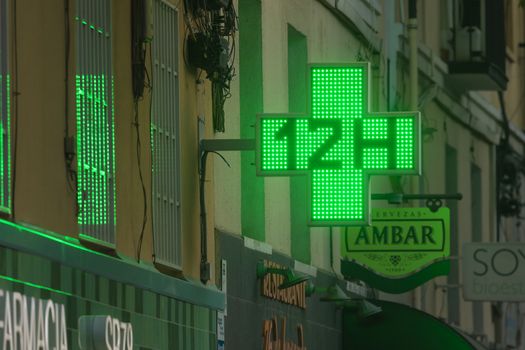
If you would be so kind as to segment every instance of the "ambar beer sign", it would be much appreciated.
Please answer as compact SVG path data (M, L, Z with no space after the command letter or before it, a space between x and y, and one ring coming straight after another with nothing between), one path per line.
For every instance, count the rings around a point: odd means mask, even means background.
M392 293L401 293L411 289L436 276L449 274L449 262L446 258L450 255L449 222L449 208L441 208L434 213L427 208L374 208L372 212L372 226L346 227L341 246L342 266L342 274L359 278L377 288Z

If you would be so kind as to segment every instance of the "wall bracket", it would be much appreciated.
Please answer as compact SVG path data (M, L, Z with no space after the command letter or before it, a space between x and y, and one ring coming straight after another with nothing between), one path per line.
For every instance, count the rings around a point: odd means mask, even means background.
M392 193L379 193L377 194L372 194L371 197L372 200L387 200L391 204L400 204L405 201L410 200L426 200L426 205L432 212L436 212L443 204L443 200L461 200L463 196L461 193L451 194L414 194Z
M255 150L255 139L201 139L199 143L199 185L200 207L200 223L201 245L200 280L205 285L210 278L210 266L207 255L207 230L204 186L206 173L206 163L208 152L217 153L220 151L234 151Z

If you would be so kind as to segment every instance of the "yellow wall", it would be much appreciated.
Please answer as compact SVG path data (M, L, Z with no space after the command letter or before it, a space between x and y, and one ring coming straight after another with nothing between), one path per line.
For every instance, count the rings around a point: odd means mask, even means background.
M18 115L16 145L16 163L14 220L64 235L77 237L78 231L76 220L76 192L67 185L63 145L65 133L65 42L64 4L62 0L35 1L31 0L17 0L18 87L14 87L18 92ZM131 87L131 37L130 24L131 10L129 1L114 0L113 4L113 69L115 81L115 115L117 215L117 250L120 255L136 258L139 238L142 225L143 199L137 164L136 144ZM183 265L184 275L197 279L199 275L200 245L197 159L197 114L201 113L211 120L211 97L209 84L205 84L197 92L196 71L185 66L182 56L182 45L185 31L181 8L179 12L180 125L181 129L181 174L172 174L181 178L182 199ZM149 134L149 97L146 90L146 95L139 107L139 123L142 148L141 161L144 180L149 200L151 185L151 167ZM74 0L69 0L71 36L69 103L70 135L75 133L74 86L75 39ZM152 249L151 203L148 202L148 216L141 256L143 260L151 261ZM209 214L209 262L214 261L213 216ZM209 209L213 203L211 196L207 201ZM208 184L207 193L213 193ZM172 0L172 4L177 5L179 1Z
M76 229L75 209L76 193L68 188L66 181L66 171L63 152L63 141L65 134L65 100L64 70L65 64L64 55L64 13L63 2L58 0L42 2L19 0L17 6L18 87L13 86L13 91L18 90L18 121L16 121L14 102L12 107L14 152L17 161L14 166L15 180L14 216L16 221L24 222L53 231L65 234L75 235ZM14 86L14 66L11 66ZM70 121L74 120L74 114L70 114Z

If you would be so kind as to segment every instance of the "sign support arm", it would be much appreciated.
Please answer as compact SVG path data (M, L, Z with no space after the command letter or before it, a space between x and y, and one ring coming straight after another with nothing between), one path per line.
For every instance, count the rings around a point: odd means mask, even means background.
M426 205L432 212L436 212L442 205L442 200L462 200L462 193L448 194L414 194L392 193L378 193L370 195L372 200L387 200L389 204L400 204L405 201L410 200L426 200Z
M200 213L200 238L201 251L200 274L201 283L206 284L210 277L210 265L207 256L207 232L205 198L205 188L206 162L208 153L216 153L223 159L228 166L230 166L224 157L218 152L221 151L234 151L255 150L255 139L202 139L199 143L199 191Z

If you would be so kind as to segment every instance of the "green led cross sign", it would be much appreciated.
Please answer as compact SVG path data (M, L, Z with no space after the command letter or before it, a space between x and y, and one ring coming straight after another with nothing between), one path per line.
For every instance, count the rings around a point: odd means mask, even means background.
M369 175L400 175L420 173L420 112L369 113L369 66L366 62L355 64L325 65L315 64L309 65L309 100L308 115L286 114L261 114L257 116L256 129L256 158L257 174L264 176L282 176L304 174L309 175L309 225L316 226L361 225L368 224L370 207Z

